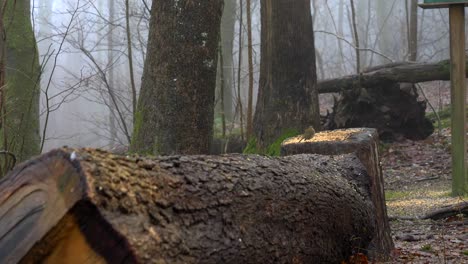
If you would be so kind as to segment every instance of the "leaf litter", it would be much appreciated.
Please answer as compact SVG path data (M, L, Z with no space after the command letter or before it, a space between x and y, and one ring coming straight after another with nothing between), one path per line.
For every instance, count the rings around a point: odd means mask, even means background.
M445 206L467 201L468 197L451 197L451 166L450 143L450 129L443 129L440 134L434 134L424 141L414 141L406 140L384 145L381 155L382 166L385 182L387 208L395 247L390 261L380 263L450 263L459 264L468 263L468 218L460 214L455 216L440 220L422 220L418 217Z

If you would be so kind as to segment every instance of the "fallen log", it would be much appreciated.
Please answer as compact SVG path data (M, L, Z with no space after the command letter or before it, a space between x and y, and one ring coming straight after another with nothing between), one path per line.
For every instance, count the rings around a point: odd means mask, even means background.
M392 83L416 83L440 80L450 80L450 60L445 60L435 63L393 63L379 66L370 69L364 72L360 75L351 75L333 79L324 80L318 82L318 89L319 93L337 93L342 91L351 89L358 86L359 78L362 87L369 88L379 87L383 84ZM468 76L468 69L467 71L467 78Z
M460 214L468 215L468 202L463 202L459 203L440 208L436 210L432 211L421 217L419 218L422 219L427 219L438 220L443 219Z
M369 196L369 177L356 177L367 173L354 154L337 156L305 155L277 158L236 155L214 156L178 156L150 158L121 156L102 151L89 149L59 149L20 165L0 182L0 263L253 263L338 263L368 247L376 227L374 208Z
M388 256L394 247L391 235L385 200L384 187L384 182L380 164L378 149L379 140L377 130L369 128L355 128L330 131L324 131L316 134L310 139L304 140L302 136L293 137L284 141L281 146L281 155L284 156L308 153L326 155L339 155L355 153L357 158L362 162L367 172L363 174L357 173L353 175L355 182L369 183L370 198L374 206L376 216L374 219L376 228L373 237L371 247L375 250L368 252L376 258L383 256Z

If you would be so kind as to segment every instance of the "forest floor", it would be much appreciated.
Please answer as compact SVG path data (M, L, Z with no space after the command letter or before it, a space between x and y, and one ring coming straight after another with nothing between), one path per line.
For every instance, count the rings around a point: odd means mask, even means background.
M436 132L430 137L423 141L412 141L408 140L384 145L381 159L385 182L387 208L395 246L391 263L468 263L468 219L460 216L437 221L431 220L420 220L416 218L447 205L452 205L468 200L468 197L450 197L451 185L450 129L443 129L440 133Z

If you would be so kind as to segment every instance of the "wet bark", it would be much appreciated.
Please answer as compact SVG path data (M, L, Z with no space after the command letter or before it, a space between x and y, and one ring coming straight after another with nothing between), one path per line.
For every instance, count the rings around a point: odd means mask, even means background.
M223 6L223 0L212 0L200 1L184 0L180 1L172 0L170 1L153 1L147 52L137 113L135 114L134 133L132 141L132 150L140 153L163 154L201 154L208 153L212 136L217 57L221 17Z
M213 156L173 156L152 158L116 156L106 152L88 149L80 150L61 149L48 153L15 169L0 185L0 210L3 214L0 227L0 250L0 262L50 263L58 259L71 263L80 263L84 257L98 263L265 263L338 263L354 253L368 247L375 229L374 208L369 195L370 179L356 175L366 175L365 168L354 154L330 157L317 155L300 155L278 158L235 155Z
M369 250L369 255L378 259L382 258L384 259L389 256L394 247L391 234L385 201L383 176L380 164L378 149L379 139L376 129L360 128L355 129L328 131L318 133L311 139L305 140L300 136L284 141L281 147L282 156L308 153L326 155L340 155L354 153L366 169L367 173L363 174L354 174L354 181L359 183L363 186L367 183L371 185L368 191L375 209L375 217L373 220L376 227Z
M302 0L293 1L285 0L272 1L262 0L261 5L262 26L261 35L261 61L259 90L254 121L254 132L259 149L264 149L284 133L286 129L301 131L305 128L312 125L319 131L320 126L314 46L314 40L310 6L310 1Z

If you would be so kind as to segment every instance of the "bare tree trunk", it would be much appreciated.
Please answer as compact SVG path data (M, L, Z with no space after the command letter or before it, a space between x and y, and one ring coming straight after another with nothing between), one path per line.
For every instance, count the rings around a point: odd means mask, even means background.
M132 150L141 153L164 154L200 154L209 152L213 132L214 104L220 25L223 5L223 1L217 0L206 0L202 1L182 0L159 1L153 0L147 54L144 70L137 112L135 116L134 131L132 142Z
M355 11L354 2L353 0L350 0L351 7L352 25L355 43L356 63L356 71L359 76L360 72L361 65L360 59L360 44L359 40L358 31L356 20L356 15Z
M251 0L246 0L247 20L247 24L248 46L248 70L249 82L248 95L247 118L247 129L246 133L247 135L247 139L250 139L253 133L253 81L254 83L253 76L253 57L252 36L252 32L251 9Z
M125 0L125 10L126 16L125 14L126 24L127 45L128 55L127 53L128 58L129 72L131 84L132 104L132 113L134 118L134 114L135 115L137 107L137 95L134 77L133 64L132 47L130 23L129 4L129 0Z
M339 3L338 19L338 23L337 28L338 28L338 32L337 32L339 36L343 37L344 33L343 27L344 23L344 0L340 0ZM340 75L343 75L345 72L345 64L343 47L342 42L339 38L338 41L338 47L340 56L339 57L339 61L340 67L339 65L340 72L341 70Z
M234 31L236 19L236 0L225 0L224 10L221 25L221 38L222 54L224 62L220 69L223 71L224 81L224 95L223 102L224 100L223 112L227 121L233 121L233 104L235 103L233 95L235 87L233 86L234 81L233 66L234 68L233 59L233 51L234 37L235 33Z
M224 138L226 135L226 116L224 111L225 107L225 100L224 102L225 94L225 82L224 69L220 68L220 97L222 110L221 110L222 130L222 137ZM221 44L222 42L222 38L220 38L219 51L219 61L222 68L224 64L223 48Z
M392 38L391 34L394 32L392 23L393 19L392 20L391 14L393 7L396 3L397 0L389 0L385 1L376 1L376 16L378 28L378 33L376 37L377 39L377 44L380 52L389 56L392 56L393 54L390 44L392 43ZM381 60L379 64L386 62Z
M243 114L243 110L241 92L241 73L242 61L243 39L243 0L239 0L239 26L238 53L238 59L237 80L237 107L239 111L241 138L243 142L244 139L244 135Z
M268 146L289 130L303 131L307 126L314 126L315 130L320 130L320 124L318 96L316 85L317 79L316 72L313 27L309 0L298 0L294 1L284 0L273 1L261 0L262 25L261 36L261 61L259 91L254 120L254 128L258 150L266 150Z
M3 112L5 119L2 128L5 132L8 138L7 145L2 146L16 155L20 161L25 160L40 153L40 146L41 142L39 132L40 68L36 41L31 22L31 7L29 1L14 1L8 0L5 5L3 21L4 22L6 38L6 64L7 68L6 73L6 88L2 89L6 93L4 96L5 100L12 103L5 103ZM2 135L2 142L6 139Z
M410 0L410 9L409 30L409 36L408 40L409 54L409 61L416 61L417 59L418 34L418 0Z
M372 19L371 16L371 8L372 0L361 0L357 2L355 8L355 12L357 28L358 35L360 36L359 41L359 48L368 48L370 33L370 24ZM363 50L360 54L360 67L361 69L367 66L368 62L368 52ZM351 31L354 32L353 28L352 17L349 20ZM354 34L352 32L353 40L354 40Z
M115 67L116 67L114 63L116 58L114 58L113 46L114 42L114 35L115 25L114 27L115 19L115 0L108 0L109 16L109 21L108 28L109 26L108 39L108 63L107 61L108 75L109 89L116 89L115 74ZM109 104L109 148L113 149L117 140L118 134L117 136L116 115L116 110L111 98L109 98L110 103Z

